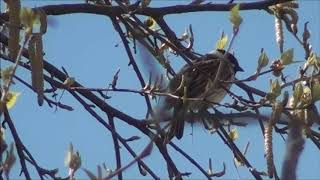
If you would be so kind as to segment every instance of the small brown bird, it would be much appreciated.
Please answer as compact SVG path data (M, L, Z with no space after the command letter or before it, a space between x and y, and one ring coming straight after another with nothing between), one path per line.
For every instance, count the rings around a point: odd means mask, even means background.
M168 93L181 97L203 99L201 100L188 100L184 102L180 99L175 99L167 96L164 101L164 109L169 110L173 110L173 114L169 130L166 134L170 140L175 135L178 139L182 138L184 129L185 115L189 110L196 111L205 110L215 103L219 103L227 93L225 88L230 89L231 83L223 83L220 81L230 81L234 80L236 72L244 70L239 65L237 59L232 54L228 53L224 50L219 49L214 52L205 55L203 59L193 62L193 65L185 65L170 81L167 89ZM221 72L215 83L214 82L220 65L221 64ZM224 60L224 63L220 63Z

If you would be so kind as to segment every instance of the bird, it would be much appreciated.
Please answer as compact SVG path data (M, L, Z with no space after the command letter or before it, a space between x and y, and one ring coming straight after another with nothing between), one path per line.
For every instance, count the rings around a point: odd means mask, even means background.
M167 137L171 140L174 136L178 139L182 139L184 130L185 116L188 111L198 111L206 110L215 103L219 103L225 96L227 94L226 89L230 89L232 83L224 83L220 81L231 81L235 79L235 74L239 71L244 71L240 66L237 59L230 53L222 49L218 49L205 55L204 57L192 62L192 65L187 64L183 66L177 74L168 82L167 93L181 97L186 97L185 99L195 98L199 100L187 100L184 102L183 98L178 99L167 96L165 98L162 107L167 111L171 110L172 117L169 123L169 129L167 132ZM215 80L219 67L221 66L219 77ZM225 62L221 64L222 60ZM217 81L217 83L213 82Z

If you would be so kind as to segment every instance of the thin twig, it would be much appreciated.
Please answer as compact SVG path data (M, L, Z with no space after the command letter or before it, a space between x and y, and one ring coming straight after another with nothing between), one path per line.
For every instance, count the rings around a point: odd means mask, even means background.
M145 87L146 85L146 84L138 67L135 61L129 46L128 43L127 39L124 37L124 33L121 28L119 24L113 16L111 19L113 23L113 25L116 30L119 34L120 38L121 38L126 51L131 65L132 65L135 72L137 76L142 87ZM145 99L148 109L148 113L154 114L153 113L153 111L149 97L146 95L145 94Z
M112 133L112 137L114 146L115 154L116 159L117 169L116 171L121 169L121 159L120 148L119 143L117 137L115 133ZM112 117L108 115L108 117L109 123L114 132L116 132L115 125L114 126L114 121L113 117ZM117 175L118 175L118 179L121 180L123 179L122 172L123 171L119 171Z
M181 154L187 159L195 166L199 169L201 173L205 175L208 179L212 179L208 173L199 165L196 161L185 152L175 144L172 142L168 143L177 151Z
M13 78L15 74L19 64L22 54L23 51L25 46L28 42L30 39L32 35L26 35L24 40L23 43L23 44L20 48L14 64L11 73L12 74L8 77L10 78L6 80L4 86L3 84L2 91L1 102L5 102L6 97L9 92L10 87L13 81Z
M19 156L20 163L21 167L21 171L24 173L25 177L27 180L31 180L31 177L28 170L25 160L25 156L23 151L22 142L14 125L7 108L4 105L3 110L4 116L4 120L8 125L14 140L18 156ZM41 175L40 177L42 179L43 179Z

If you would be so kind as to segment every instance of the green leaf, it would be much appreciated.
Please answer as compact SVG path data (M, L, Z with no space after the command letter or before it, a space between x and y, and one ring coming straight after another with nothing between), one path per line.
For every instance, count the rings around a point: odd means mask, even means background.
M242 22L243 21L241 16L239 14L240 4L238 4L234 6L231 10L230 14L230 18L229 18L231 23L233 24L234 28L239 28L239 27Z
M268 100L271 102L275 101L277 97L281 94L281 87L278 80L277 79L274 81L270 80L270 92L267 93L266 98Z
M320 84L318 83L314 83L312 87L312 98L314 102L320 100Z
M156 22L152 17L148 17L144 22L145 25L151 29L155 29L156 23Z
M312 52L311 53L308 58L306 63L308 64L306 65L317 65L318 63L317 64L318 60L316 53Z
M282 53L281 58L280 58L283 65L287 65L292 63L293 62L294 50L295 49L291 48L286 51Z
M261 69L268 65L269 61L269 59L266 53L264 52L263 51L260 55L260 56L258 60L258 69Z
M20 94L21 93L15 92L8 92L6 99L6 105L8 109L10 109L15 105L18 98Z
M229 136L233 142L234 141L237 139L238 139L239 135L238 132L236 128L234 128L230 131Z
M271 93L273 93L277 96L279 96L281 93L281 87L279 82L276 78L276 80L272 82L271 87Z
M297 101L299 101L303 93L303 87L301 83L302 82L300 82L296 84L295 87L293 94L294 99Z
M312 91L309 87L305 87L304 86L303 93L301 101L304 105L310 105L308 104L312 103Z
M224 49L228 41L228 36L223 34L222 34L221 38L217 41L216 45L216 49Z

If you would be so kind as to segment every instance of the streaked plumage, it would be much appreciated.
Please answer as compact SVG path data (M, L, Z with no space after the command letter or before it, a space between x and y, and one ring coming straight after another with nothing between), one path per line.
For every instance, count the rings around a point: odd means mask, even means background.
M205 110L214 103L210 103L212 102L219 103L223 99L226 94L226 92L223 87L230 89L231 85L230 83L226 83L222 84L219 81L214 88L213 83L218 71L219 65L223 59L226 63L222 64L222 71L218 80L228 81L233 80L236 72L239 71L243 71L240 67L236 59L233 55L229 53L224 56L225 50L217 50L216 52L206 55L204 59L194 62L192 66L186 65L180 70L174 78L170 80L168 87L168 92L178 96L183 97L186 91L186 98L201 98L206 101L188 101L183 104L182 100L179 100L168 97L165 100L164 105L165 109L173 109L173 116L168 134L168 136L170 139L175 135L179 139L183 136L184 124L184 116L189 109L194 111L201 110Z

